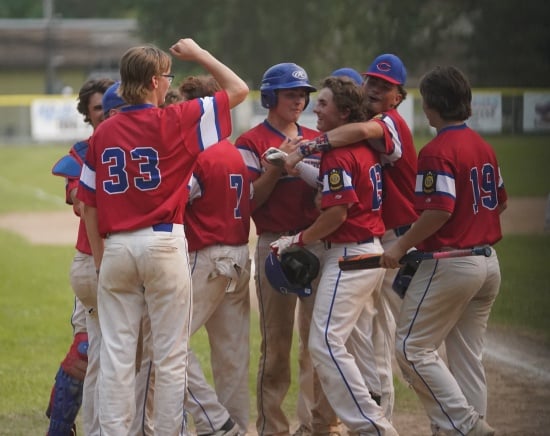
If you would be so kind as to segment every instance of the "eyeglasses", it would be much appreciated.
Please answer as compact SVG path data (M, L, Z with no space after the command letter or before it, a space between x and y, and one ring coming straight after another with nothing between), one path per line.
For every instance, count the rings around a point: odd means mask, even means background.
M161 76L167 78L167 79L169 83L170 85L175 77L175 75L173 74L161 74Z

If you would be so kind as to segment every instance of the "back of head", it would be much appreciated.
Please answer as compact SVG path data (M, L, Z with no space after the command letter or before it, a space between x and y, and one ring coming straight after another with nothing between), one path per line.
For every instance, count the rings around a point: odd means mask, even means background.
M320 87L330 89L332 92L332 99L336 107L340 113L348 113L347 122L359 122L367 119L365 110L364 109L364 97L362 88L357 85L354 80L347 76L346 75L338 76L331 75L322 81Z
M213 96L218 91L222 89L218 82L210 75L200 75L196 76L188 76L179 86L179 91L184 100L188 100L208 96Z
M347 77L351 79L359 86L361 86L363 82L363 78L359 72L352 68L346 67L342 68L341 68L334 71L330 74L331 76L340 77Z
M382 54L376 58L371 64L368 69L363 75L377 77L381 78L393 84L404 86L407 76L406 70L403 63L400 58L393 54Z
M125 52L120 61L120 68L121 84L119 92L123 99L129 104L142 104L149 92L152 78L160 75L170 70L171 66L171 58L167 53L152 45L145 45L131 48Z
M301 67L294 63L280 63L271 67L264 73L260 87L261 97L261 103L264 108L274 108L277 104L277 90L284 89L302 88L306 89L308 93L317 91L309 82L308 76L305 70Z
M91 79L85 82L82 86L79 91L77 108L78 112L84 115L84 122L90 123L91 121L89 117L89 105L91 96L96 93L104 94L107 90L114 82L114 80L107 78L101 78L97 79Z
M116 109L122 106L126 105L126 103L118 94L118 90L120 86L120 82L117 81L106 90L103 96L102 101L103 110L105 117L109 117L109 113L112 109Z
M471 88L468 80L464 74L458 68L451 66L437 66L427 73L422 77L419 85L419 89L426 106L436 111L444 121L463 121L467 119L471 116L471 101L472 97Z

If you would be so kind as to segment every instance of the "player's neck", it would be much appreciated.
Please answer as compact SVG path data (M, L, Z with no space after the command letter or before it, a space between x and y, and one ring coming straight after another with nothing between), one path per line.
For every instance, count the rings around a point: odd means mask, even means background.
M297 122L284 120L282 118L274 116L267 116L267 122L274 128L283 134L287 137L292 138L296 137L298 134L298 127L296 123Z

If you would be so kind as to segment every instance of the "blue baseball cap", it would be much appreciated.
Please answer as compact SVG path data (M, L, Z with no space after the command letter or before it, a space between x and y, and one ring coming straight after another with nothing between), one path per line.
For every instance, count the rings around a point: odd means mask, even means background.
M354 81L357 85L361 86L363 82L363 78L360 73L353 69L353 68L343 67L345 68L341 68L334 71L330 74L331 76L342 77L340 76L348 77Z
M368 69L363 75L368 76L372 76L381 78L393 84L400 85L405 85L407 73L403 63L396 55L390 54L382 54L375 59L371 64Z
M312 290L311 285L305 286L291 283L287 277L279 260L276 254L271 252L267 257L265 263L265 273L269 282L274 289L280 293L285 295L291 293L296 294L300 297L306 297L312 295Z
M127 104L117 93L120 85L120 81L117 81L107 89L102 98L102 103L104 115L107 116L110 110L114 109Z

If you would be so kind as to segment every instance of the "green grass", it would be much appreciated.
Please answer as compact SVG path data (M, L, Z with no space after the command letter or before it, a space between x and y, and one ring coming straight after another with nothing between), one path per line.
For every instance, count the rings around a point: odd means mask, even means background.
M0 434L20 435L43 434L47 426L44 414L55 373L71 342L70 315L72 311L72 291L69 285L68 273L73 253L73 247L32 246L12 234L1 230L0 235L0 278L0 341L2 352L0 366Z
M519 330L524 330L541 337L546 343L550 344L550 290L550 278L547 273L548 263L550 256L550 233L542 235L506 235L495 247L499 256L502 280L499 295L495 302L491 315L491 322Z
M4 147L0 146L0 199L0 213L19 211L41 211L66 209L64 191L64 179L51 175L51 169L58 159L65 155L70 150L70 144L61 145L17 146Z

